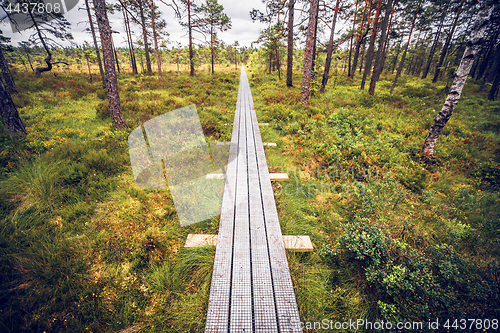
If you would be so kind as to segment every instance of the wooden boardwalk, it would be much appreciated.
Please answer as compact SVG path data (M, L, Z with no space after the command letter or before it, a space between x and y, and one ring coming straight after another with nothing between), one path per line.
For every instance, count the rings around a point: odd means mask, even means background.
M210 294L205 332L302 332L297 305L293 288L272 189L262 141L246 72L242 67L227 170Z

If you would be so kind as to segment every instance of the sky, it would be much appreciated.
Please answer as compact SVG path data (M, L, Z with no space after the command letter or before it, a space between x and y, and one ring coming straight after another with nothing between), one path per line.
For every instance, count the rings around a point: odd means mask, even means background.
M219 0L218 2L224 6L224 11L230 18L232 22L232 28L227 31L218 33L218 37L223 40L226 44L232 44L237 40L241 46L250 47L251 43L257 40L261 29L265 29L266 25L259 22L252 22L249 13L253 8L265 11L265 5L259 0ZM64 15L71 24L71 32L74 38L73 42L81 46L86 40L92 45L92 39L90 35L83 30L87 27L87 13L83 9L85 5L84 0L79 0L78 5ZM171 35L168 38L170 41L169 47L175 46L175 42L179 42L183 45L187 45L188 38L186 30L181 27L174 15L173 10L160 2L156 1L164 18L167 23L166 31ZM116 47L126 47L125 38L125 32L121 13L117 13L109 17L112 30L120 32L120 34L114 34L114 42ZM21 33L13 33L9 25L4 24L0 24L0 28L5 36L12 38L11 44L16 46L18 42L27 40L34 31L24 31ZM138 25L134 25L130 28L134 33L136 40L140 35L140 29ZM204 42L204 37L198 33L193 36L199 39L196 43ZM107 3L112 3L117 2L108 0ZM62 45L69 45L65 43Z

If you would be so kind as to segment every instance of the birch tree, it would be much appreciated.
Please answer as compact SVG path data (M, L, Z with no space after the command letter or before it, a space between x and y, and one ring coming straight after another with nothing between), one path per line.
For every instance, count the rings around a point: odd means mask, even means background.
M434 120L434 122L426 138L421 152L429 156L433 156L436 142L443 128L451 117L456 106L460 98L462 90L464 86L476 56L484 40L484 34L494 8L494 4L489 3L484 0L479 3L481 8L478 14L471 32L461 61L443 107Z

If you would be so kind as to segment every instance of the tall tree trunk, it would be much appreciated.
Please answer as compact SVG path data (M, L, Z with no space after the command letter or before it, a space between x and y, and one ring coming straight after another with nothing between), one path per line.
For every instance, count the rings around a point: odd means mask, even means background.
M319 3L319 0L311 0L311 3L309 12L310 16L309 20L305 50L304 55L304 68L301 91L301 102L305 108L309 106L310 87L310 83L312 74L313 62L313 51L315 42L316 42L314 37Z
M492 101L496 101L498 98L500 87L500 67L498 66L497 65L496 72L493 82L492 81L492 86L489 92L488 96L488 100Z
M289 12L288 23L287 51L287 72L286 87L293 87L293 36L294 14L294 8L295 0L289 0L288 7Z
M52 59L52 55L41 34L41 32L36 21L33 16L31 11L29 11L29 14L34 25L38 35L47 54L47 57L43 60L47 63L47 67L39 67L35 69L35 75L37 78L40 77L42 72L51 71L52 69L52 65L51 61Z
M326 86L328 81L331 62L333 51L333 46L335 27L339 8L340 0L337 0L333 19L329 41L326 58L324 72L322 80L322 85L320 89L320 93L324 93L325 89Z
M399 55L401 51L401 43L403 42L404 36L402 33L401 38L398 44L396 55L393 62L392 66L391 73L394 73L395 68L396 70L397 61L399 57Z
M361 51L360 49L361 57L359 69L359 74L361 74L364 67L363 67L365 59L366 52L366 43L363 42L361 46Z
M447 53L456 25L459 17L462 10L462 6L465 0L462 0L457 11L452 27L448 35L444 45L438 62L436 66L436 70L432 81L434 83L438 80L440 73L441 67L443 63Z
M399 77L400 77L404 64L407 52L410 42L415 23L419 11L419 7L415 13L412 23L407 42L401 58L393 84L391 88L390 93L392 94L397 83Z
M387 56L387 50L389 43L390 38L390 34L392 27L392 20L394 12L394 9L397 3L397 0L395 0L390 11L390 16L388 24L388 26L386 34L386 39L383 48L383 57L380 70L380 73L382 73L384 69L385 63Z
M444 20L446 16L446 11L444 11L442 15L440 23L438 27L438 30L434 39L434 41L431 47L427 62L423 72L422 79L425 79L429 73L433 58L436 50L440 35L442 27L443 27Z
M149 53L149 48L147 35L148 33L146 27L146 22L144 13L143 8L143 1L146 1L144 0L140 0L139 3L140 16L143 35L143 39L145 54L147 73L147 75L153 75L152 70L151 61Z
M355 7L353 22L353 26L352 28L353 34L350 39L350 43L348 59L348 77L352 76L351 75L351 59L353 42L355 25L356 23L356 18L358 2L360 0L356 0Z
M211 71L213 75L214 73L214 59L215 61L214 52L214 28L212 24L210 33L211 37Z
M370 73L371 72L373 57L375 41L375 39L377 32L377 28L380 12L381 4L382 0L378 0L378 2L372 31L370 39L370 42L366 57L366 61L365 70L362 79L360 89L364 90L365 83L366 79Z
M25 52L27 56L28 61L30 65L32 71L34 72L34 70L30 55L29 50L27 47L23 47Z
M161 82L162 78L161 65L161 61L159 53L157 38L155 23L155 17L154 0L151 0L151 10L153 38L154 42L155 51L155 55L157 63L158 69L158 78Z
M6 60L4 56L2 48L2 44L0 44L0 69L2 72L4 78L8 87L10 94L14 94L18 93L18 90L15 84L14 80L12 76Z
M189 47L189 51L190 71L190 76L194 76L194 55L193 51L192 34L191 10L191 0L187 0L188 18L188 29Z
M370 83L369 92L370 95L374 96L377 81L379 80L380 75L382 71L383 65L385 58L385 46L387 38L388 27L389 19L391 15L392 11L392 4L393 0L388 0L386 6L385 14L381 29L381 35L379 41L377 53L375 57L375 62L373 71Z
M112 43L113 51L115 59L116 64L117 72L120 73L119 60L117 55L116 48L114 46L114 42L112 38Z
M120 128L124 128L127 126L123 117L121 107L114 61L113 53L112 34L108 19L105 0L94 0L94 7L100 34L102 46L107 90L110 113L112 121L115 127Z
M497 41L500 30L497 30L496 32L492 34L492 37L488 46L488 50L485 55L485 59L479 64L479 72L476 78L477 80L482 78L485 73L488 64L490 63L491 57L495 50L495 42ZM498 59L498 56L500 56L500 54L499 54L492 60Z
M137 66L134 52L133 43L130 27L130 24L127 11L124 7L123 12L127 37L127 41L129 46L129 52L133 74L138 74Z
M281 67L279 59L279 53L278 55L279 51L277 46L275 50L276 56L275 54L276 58L276 62L278 73L278 80L281 80L281 71L280 67Z
M317 51L317 37L318 25L319 7L319 2L316 10L316 14L315 16L316 18L316 22L314 28L314 36L313 41L314 39L313 51L313 55L312 69L312 73L314 73Z
M496 49L493 65L489 71L484 75L479 91L483 91L487 83L493 80L496 74L500 69L500 44Z
M422 153L432 157L436 142L440 134L442 129L446 124L452 115L455 108L460 98L462 90L474 61L476 55L479 50L484 39L483 36L490 19L492 12L494 8L494 4L488 6L486 1L482 1L481 4L482 7L478 14L470 35L466 48L446 100L440 112L436 117L432 126L426 138L422 149Z
M26 134L27 132L9 93L7 87L0 78L0 112L5 125L8 131L11 136L17 133L22 133Z
M105 85L105 80L102 62L100 56L99 47L96 36L92 17L88 0L85 0L86 8L89 20L91 33L93 38L94 46L98 63L99 68L101 77L101 81L104 89L106 88Z
M355 48L355 52L352 66L350 74L353 78L357 67L358 58L361 44L364 38L368 32L369 31L370 23L371 10L372 0L367 0L365 3L365 10L364 8L362 19L359 28L359 32L358 37ZM367 9L368 8L367 30L364 34L362 33L364 22L365 16Z

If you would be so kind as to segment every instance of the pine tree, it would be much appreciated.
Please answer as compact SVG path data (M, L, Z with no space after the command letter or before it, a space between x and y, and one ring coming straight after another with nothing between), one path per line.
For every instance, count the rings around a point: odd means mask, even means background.
M309 20L306 43L304 55L304 66L302 83L301 92L301 102L303 106L308 107L309 103L310 90L310 86L312 74L314 57L314 46L316 42L315 37L315 31L318 12L319 0L311 0L311 3L309 13Z
M194 25L200 27L202 31L210 35L211 66L211 71L213 75L214 72L215 50L216 35L218 30L222 31L226 31L231 28L231 21L229 17L224 13L224 7L215 0L206 0L204 4L201 5L199 10L201 17L193 22Z
M379 79L380 75L382 71L383 65L385 58L385 49L384 45L386 44L387 36L387 32L392 6L392 0L388 0L386 6L385 14L381 29L381 36L379 42L377 53L375 57L375 62L370 84L369 90L369 94L373 96L375 92L376 84Z
M334 38L334 34L336 22L339 9L340 0L337 0L336 3L332 24L327 52L324 71L322 80L322 84L320 90L321 93L323 93L327 84L328 80L332 57L334 45L333 44Z
M123 128L127 126L123 117L121 107L114 61L114 51L112 41L112 34L107 15L107 12L105 0L94 0L95 13L97 20L103 52L104 66L108 96L109 108L112 121L115 127L119 128Z

